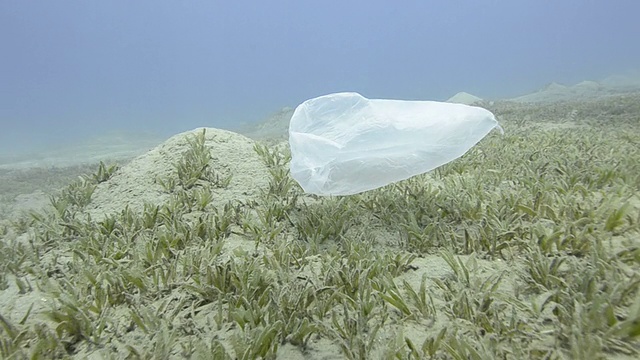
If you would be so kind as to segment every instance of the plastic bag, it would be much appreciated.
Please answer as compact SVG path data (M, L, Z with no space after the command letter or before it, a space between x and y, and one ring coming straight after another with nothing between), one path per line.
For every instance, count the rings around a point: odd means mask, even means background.
M297 107L290 121L289 140L291 151L290 175L301 185L305 192L320 195L348 195L367 191L429 171L460 157L497 126L502 131L492 113L485 109L466 105L429 101L412 101L367 99L357 93L336 93L308 100Z

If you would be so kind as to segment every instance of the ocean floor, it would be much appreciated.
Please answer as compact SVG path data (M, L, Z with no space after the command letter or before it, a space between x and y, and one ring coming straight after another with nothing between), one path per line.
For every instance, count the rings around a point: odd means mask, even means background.
M135 150L122 143L112 152L73 150L73 154L97 152L102 155L78 161L60 156L39 163L36 158L2 162L0 169L0 358L295 359L634 359L640 357L640 93L548 104L505 101L479 103L496 114L506 134L491 133L463 157L432 172L373 191L346 197L318 197L305 194L288 174L286 134L271 134L282 125L266 125L273 139L254 140L236 133L212 128L196 129Z

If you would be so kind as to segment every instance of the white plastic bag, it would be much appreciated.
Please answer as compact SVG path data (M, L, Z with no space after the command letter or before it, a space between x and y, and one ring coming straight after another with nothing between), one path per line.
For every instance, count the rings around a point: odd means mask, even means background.
M367 99L357 93L336 93L308 100L297 107L290 121L289 136L291 151L291 175L307 193L322 195L350 195L373 189L429 171L461 156L485 136L494 128L499 126L493 114L485 109L466 105L429 101L412 101Z

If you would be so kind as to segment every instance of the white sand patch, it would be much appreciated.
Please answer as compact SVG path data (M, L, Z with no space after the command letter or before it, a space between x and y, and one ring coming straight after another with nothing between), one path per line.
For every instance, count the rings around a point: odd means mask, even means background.
M52 146L31 153L20 153L0 151L0 169L60 168L79 165L95 164L101 161L110 162L128 160L145 152L161 143L163 139L158 136L146 134L115 132L89 138L79 142L74 142Z

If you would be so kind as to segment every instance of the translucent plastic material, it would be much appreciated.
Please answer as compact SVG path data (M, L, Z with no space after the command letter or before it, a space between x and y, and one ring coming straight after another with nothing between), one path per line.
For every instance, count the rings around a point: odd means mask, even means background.
M485 109L466 105L428 101L412 101L368 99L356 93L336 93L308 100L297 107L290 122L289 139L291 150L291 175L307 193L322 195L350 195L370 190L429 171L460 157L496 127L502 131L492 113Z

